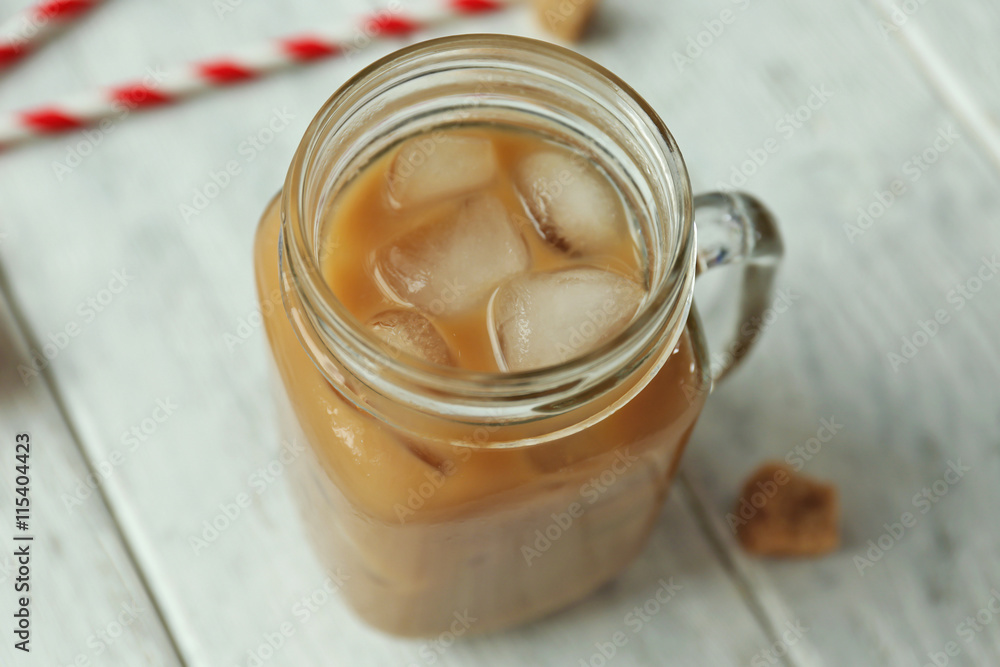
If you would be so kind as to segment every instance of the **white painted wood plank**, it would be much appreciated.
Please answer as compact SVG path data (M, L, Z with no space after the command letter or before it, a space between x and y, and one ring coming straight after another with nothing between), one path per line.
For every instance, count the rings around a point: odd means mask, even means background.
M21 336L4 296L0 293L0 438L0 613L3 618L3 639L0 643L0 665L137 665L180 665L172 644L146 592L100 494L87 485L89 470L45 383L37 377L23 383L18 367L29 362L29 346ZM14 527L15 474L15 436L24 431L30 436L29 482L30 515L26 532ZM14 614L21 596L29 597L30 641L28 654L14 647ZM29 553L28 574L23 573L13 552L25 544ZM114 468L131 464L124 452ZM14 541L15 536L32 536L32 541ZM29 590L15 591L15 586L29 585Z
M642 87L679 136L696 184L705 189L725 180L769 137L780 138L779 148L746 184L773 207L782 221L788 252L779 284L799 296L789 312L777 318L746 367L710 400L683 468L721 538L733 544L724 520L743 476L763 458L782 458L816 434L822 418L834 417L845 427L806 464L805 472L836 481L844 498L844 549L827 560L800 563L753 561L733 550L735 562L776 627L799 618L811 630L791 650L799 664L922 664L954 640L969 663L992 664L1000 653L1000 624L989 625L969 642L958 636L957 625L986 604L1000 576L995 557L1000 540L990 508L998 504L997 407L994 388L1000 364L993 330L998 326L1000 281L989 282L961 311L947 297L955 285L969 280L999 248L997 179L976 143L944 109L903 52L881 38L866 5L752 4L689 69L660 77L678 84ZM852 560L907 510L920 520L876 565L860 576ZM887 357L941 308L951 319L911 362L894 372ZM852 244L843 228L898 178L908 190ZM924 516L912 498L945 474L949 460L960 460L974 469ZM776 126L779 119L807 99L813 86L827 85L835 95L786 141ZM964 136L914 182L908 160L932 146L939 129L951 124ZM642 82L670 60L667 47L638 62ZM692 21L662 39L675 44L704 28ZM702 4L705 21L716 17L727 3Z

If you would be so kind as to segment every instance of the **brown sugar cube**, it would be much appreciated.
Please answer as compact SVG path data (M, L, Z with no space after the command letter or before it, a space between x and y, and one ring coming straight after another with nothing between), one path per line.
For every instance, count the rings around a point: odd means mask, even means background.
M747 552L763 556L793 557L816 556L828 553L838 548L840 540L839 527L840 510L837 489L833 486L796 473L791 467L781 463L764 463L745 482L741 496L729 518L730 525L736 530L737 538Z
M536 14L542 26L550 33L562 39L575 42L581 39L589 20L597 6L599 0L534 0Z

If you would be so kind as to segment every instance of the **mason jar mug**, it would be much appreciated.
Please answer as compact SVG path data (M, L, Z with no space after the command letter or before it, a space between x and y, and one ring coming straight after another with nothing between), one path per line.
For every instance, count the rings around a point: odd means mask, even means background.
M256 280L276 375L275 387L286 438L301 441L306 451L293 464L295 494L319 560L342 579L345 598L361 617L378 628L400 635L433 635L449 629L458 617L474 619L468 632L481 632L525 622L576 601L619 573L642 548L652 530L685 445L714 382L730 371L752 344L758 329L739 326L713 367L693 298L696 275L719 265L740 265L739 321L762 314L782 246L771 217L757 201L744 194L718 192L693 198L682 157L670 133L649 105L615 75L573 52L546 43L510 36L474 35L439 39L405 48L364 69L331 97L312 121L293 159L283 188L265 210L255 241ZM642 258L647 297L624 331L580 356L537 370L501 373L437 365L391 349L374 337L335 295L320 269L324 262L356 261L324 238L339 196L366 166L413 135L465 125L528 129L571 148L600 166L621 193Z

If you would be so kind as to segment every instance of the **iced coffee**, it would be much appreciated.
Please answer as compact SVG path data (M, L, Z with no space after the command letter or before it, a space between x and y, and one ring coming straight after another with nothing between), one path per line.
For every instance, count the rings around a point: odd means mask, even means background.
M469 631L479 632L523 622L562 607L612 578L637 554L652 527L678 459L705 398L707 379L693 318L673 347L622 382L622 390L596 392L591 412L582 428L554 428L555 437L519 442L503 436L512 426L499 421L484 429L402 427L336 387L295 331L300 312L265 308L267 332L294 428L308 445L296 487L317 551L327 567L344 572L346 599L371 624L399 635L433 635L450 627L457 614L476 619ZM360 167L324 210L318 265L331 292L353 317L355 330L391 358L425 368L523 376L583 357L620 336L649 300L649 260L621 190L596 156L524 128L494 124L457 124L431 129L399 141ZM289 283L277 261L281 223L276 199L262 219L256 242L258 290L267 301ZM642 387L629 395L628 382Z

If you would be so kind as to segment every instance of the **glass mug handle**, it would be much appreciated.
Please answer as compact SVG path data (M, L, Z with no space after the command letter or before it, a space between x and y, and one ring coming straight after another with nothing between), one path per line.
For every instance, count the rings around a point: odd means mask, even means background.
M733 192L711 192L694 197L695 219L698 240L697 275L717 267L742 264L743 272L740 289L736 330L726 346L727 353L720 359L713 358L711 368L713 387L735 369L759 337L760 327L745 328L744 323L763 316L770 303L774 279L783 251L783 245L774 216L755 198L745 193Z

